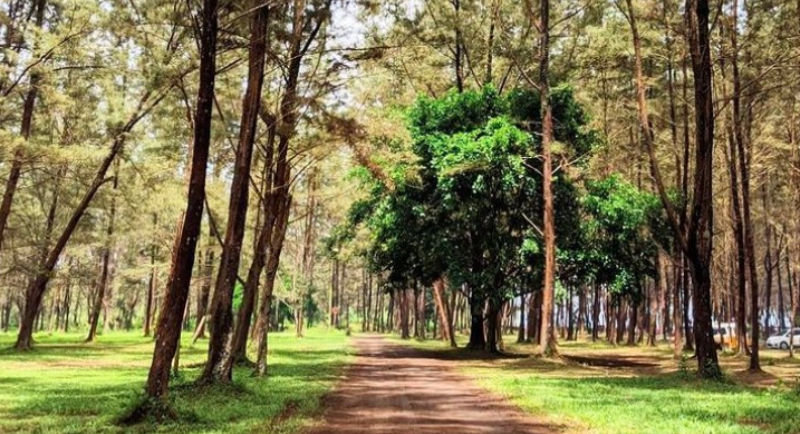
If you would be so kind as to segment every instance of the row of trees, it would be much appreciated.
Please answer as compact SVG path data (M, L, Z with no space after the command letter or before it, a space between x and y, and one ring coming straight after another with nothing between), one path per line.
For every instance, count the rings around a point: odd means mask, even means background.
M689 1L599 2L575 1L453 0L336 3L330 0L169 2L161 0L121 2L13 0L0 6L0 129L5 186L0 210L1 326L19 326L16 348L30 349L34 331L87 324L89 341L103 328L142 326L157 342L147 388L150 397L164 398L183 328L194 329L197 339L210 331L209 357L201 382L230 382L233 365L246 359L248 342L253 343L257 373L265 374L270 310L289 311L298 334L323 309L331 323L341 325L353 306L367 323L409 324L413 306L419 335L424 333L426 306L436 306L437 328L453 344L456 323L469 316L470 347L499 351L510 299L526 299L524 338L540 343L545 354L556 354L558 312L598 327L644 331L651 339L672 329L677 352L685 345L696 350L701 376L718 376L712 321L736 319L742 354L749 352L752 369L758 369L759 324L771 328L777 301L781 327L793 323L799 230L794 219L800 175L796 121L798 5L788 2ZM356 165L355 177L341 176Z
M349 158L338 146L345 131L338 128L337 108L324 102L341 84L347 64L337 50L337 34L331 25L332 1L211 1L179 3L156 1L107 4L83 0L67 6L59 2L16 0L2 5L2 105L3 165L8 175L0 220L0 261L3 265L2 320L5 329L18 325L17 350L31 349L35 330L81 328L92 342L100 331L142 325L146 336L153 334L157 343L146 391L150 397L165 398L172 364L177 362L181 330L194 328L196 339L210 333L209 358L200 382L222 383L231 381L233 364L244 360L252 337L258 374L266 374L267 331L277 318L270 310L303 312L321 269L315 263L319 236L332 228L345 202L329 196L349 183L336 177ZM287 249L301 259L279 261Z
M542 308L545 331L553 308L550 284L577 287L597 281L592 269L570 255L571 235L557 226L569 220L570 208L554 207L555 225L545 212L552 200L558 200L558 181L573 184L579 198L616 173L639 191L657 198L662 214L648 236L655 246L631 269L647 297L615 307L625 325L635 324L643 300L649 327L674 331L676 352L695 349L702 377L719 376L712 322L736 321L741 353L751 356L751 369L758 370L758 347L763 326L772 330L789 326L794 321L798 231L792 216L797 204L798 149L794 110L797 98L796 76L785 72L795 67L796 48L787 44L795 35L800 10L792 2L746 3L734 1L561 2L553 7L546 2L494 1L433 1L419 6L390 1L378 14L393 26L377 26L368 34L377 47L363 68L379 78L356 90L366 99L381 98L363 116L365 124L381 124L376 118L396 117L386 95L402 107L423 93L442 106L431 118L461 112L457 130L444 127L432 141L419 127L415 112L426 106L425 98L418 103L408 122L410 137L376 128L369 152L386 173L362 164L383 187L366 189L373 207L355 206L352 221L370 224L375 235L364 252L376 271L388 272L401 286L430 285L437 294L437 278L446 277L450 291L497 291L502 301L533 290L536 310ZM531 178L541 190L514 205L501 201L493 208L494 195L505 187L488 158L473 150L498 141L489 125L500 129L493 116L510 114L494 112L477 125L470 125L469 104L446 92L453 87L458 94L490 84L503 98L521 88L536 89L539 99L535 122L517 127L534 135L521 159L534 168ZM441 219L436 212L452 217L446 198L459 177L470 196L459 195L459 205L475 198L485 202L484 209L473 205L467 217L503 234L511 252L520 253L520 246L536 246L539 262L529 261L528 282L507 283L520 268L518 256L500 256L487 245L479 257L506 271L493 283L482 275L485 268L458 258L471 250L470 226ZM575 98L591 118L584 130L597 133L594 153L569 153L570 141L555 137L555 147L546 145L560 123L555 113L554 129L548 126L549 81L575 85ZM407 225L435 232L431 238L376 230ZM478 295L474 318L491 322L499 303L482 304ZM500 212L529 218L527 225L506 224ZM469 163L441 158L441 154L456 155L469 152ZM615 276L598 285L601 293L612 289ZM494 176L467 181L463 179L484 170ZM454 229L465 238L449 246ZM410 147L397 146L394 136L412 143ZM558 267L548 260L554 243ZM553 353L552 340L544 342L544 353ZM587 226L586 208L580 214L580 224ZM482 346L477 331L470 344ZM490 351L496 347L485 330ZM450 147L437 155L436 146ZM397 164L410 157L414 164ZM538 215L525 207L539 208Z

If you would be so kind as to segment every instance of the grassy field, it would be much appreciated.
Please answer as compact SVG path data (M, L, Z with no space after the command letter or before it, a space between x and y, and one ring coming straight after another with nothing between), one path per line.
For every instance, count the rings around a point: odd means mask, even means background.
M197 433L290 433L313 417L319 407L321 396L332 388L346 363L352 358L344 332L310 329L306 338L296 339L291 333L270 335L270 375L266 380L250 377L250 370L238 367L234 373L234 385L220 389L198 389L191 384L198 375L206 355L205 341L193 348L183 348L181 356L182 372L171 392L171 398L181 415L179 422L161 426L143 425L132 427L117 427L114 420L136 401L143 388L152 355L152 341L134 333L116 333L100 337L95 344L82 344L83 334L37 336L36 350L28 353L16 353L9 350L15 336L0 334L0 433L109 433L132 432ZM191 336L185 335L182 342L188 342Z
M745 360L727 355L720 356L728 380L721 383L699 381L693 376L694 361L677 362L671 359L671 350L664 344L657 348L617 347L587 342L563 343L560 350L562 358L554 361L533 357L482 359L465 350L448 350L439 341L410 342L425 350L450 352L460 371L473 378L481 385L545 421L561 427L570 434L800 434L800 397L796 390L800 366L797 360L786 359L786 352L766 351L762 359L766 373L754 376L744 374ZM530 345L510 345L508 351L524 357L532 352Z

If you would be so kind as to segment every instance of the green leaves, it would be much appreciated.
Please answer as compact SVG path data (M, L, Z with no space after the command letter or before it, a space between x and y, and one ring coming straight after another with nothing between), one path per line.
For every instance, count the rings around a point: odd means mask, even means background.
M451 92L439 99L422 96L408 112L408 126L418 176L399 177L393 190L372 188L370 198L353 206L351 210L351 224L364 224L372 235L372 245L367 255L374 270L385 272L389 275L387 284L401 287L415 281L427 283L445 274L453 287L467 284L477 300L490 297L501 299L530 286L542 265L541 240L533 225L541 225L542 213L541 182L541 161L536 158L536 142L530 122L538 108L538 93L518 90L502 96L490 86L480 91ZM556 181L556 202L560 212L558 225L559 235L565 249L578 244L575 240L580 217L577 191L565 176ZM565 149L573 150L576 137L585 137L583 130L586 119L567 87L558 92L558 114L578 117L563 122L561 139Z
M645 277L654 276L656 272L654 260L658 249L654 236L663 227L662 206L658 198L654 195L640 190L625 181L617 174L600 180L587 182L587 194L582 200L587 216L587 220L584 226L588 254L581 258L588 268L592 269L596 281L608 285L612 293L636 299L641 296L641 283Z

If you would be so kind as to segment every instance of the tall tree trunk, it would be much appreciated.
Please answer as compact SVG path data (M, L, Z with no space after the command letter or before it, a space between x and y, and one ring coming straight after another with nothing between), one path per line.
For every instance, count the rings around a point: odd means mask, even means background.
M395 291L389 291L389 301L387 309L387 317L386 326L384 332L388 331L389 332L393 331L395 327L394 317L396 306L395 308L396 300Z
M463 93L465 87L464 80L464 59L465 55L464 50L463 33L461 27L461 0L452 0L455 16L454 24L455 32L454 66L455 72L456 87L459 93Z
M781 249L779 245L776 249L775 260L776 275L777 279L778 299L778 308L779 330L786 326L784 295L783 281L782 277L781 268Z
M770 181L766 181L762 186L762 197L763 209L765 217L765 229L764 233L766 242L766 249L764 255L764 275L765 279L764 292L765 297L764 310L764 331L766 336L769 336L771 332L772 287L773 281L773 273L774 269L773 265L772 248L772 224L770 221L770 205L768 188L766 186Z
M218 0L203 0L203 8L200 19L200 76L194 122L194 138L192 146L192 157L186 208L183 219L176 235L173 250L172 268L169 276L156 330L156 345L146 387L146 395L152 399L164 400L167 395L170 370L170 365L178 347L186 302L188 297L195 258L195 251L200 232L204 203L207 167L211 134L212 112L215 90L216 61L219 5Z
M555 258L555 219L553 203L552 180L553 173L552 166L551 144L553 129L552 108L550 103L549 78L550 34L550 0L540 0L540 26L541 30L540 43L539 87L541 103L542 131L543 185L544 207L544 229L545 261L543 291L541 335L541 350L544 355L550 357L558 354L556 332L553 319L554 292L556 263Z
M457 348L452 324L452 313L449 305L446 301L444 292L445 290L445 281L443 277L434 281L433 284L434 299L437 305L437 309L440 315L440 319L443 326L442 329L442 335L445 341L446 339L452 348Z
M402 289L401 292L400 314L401 334L401 339L410 339L410 323L412 319L409 314L409 299L411 296L408 289Z
M794 286L793 275L789 255L785 255L786 263L787 277L788 289L789 293L790 311L789 319L790 329L794 335L796 313L797 315L797 298L794 292ZM789 342L789 356L790 358L794 357L794 339L792 338Z
M736 331L738 338L737 353L742 356L746 355L749 351L746 344L746 298L747 268L746 263L747 257L745 239L745 233L742 214L742 207L737 168L738 156L736 142L732 127L729 132L729 153L728 164L731 182L732 216L734 231L734 235L736 250L736 301L737 305L736 314Z
M687 0L687 17L689 32L689 41L695 80L696 159L694 189L694 195L688 223L688 236L685 245L692 272L693 294L694 334L699 376L706 378L717 378L721 372L719 366L713 332L710 295L711 291L711 266L713 247L713 207L712 203L714 124L714 113L711 60L711 47L709 35L709 0Z
M0 203L0 252L2 249L5 232L10 214L14 197L20 177L24 156L22 147L18 147L15 151L12 161L2 200ZM41 78L40 74L34 71L31 75L29 88L24 99L20 133L24 140L28 141L31 135L35 105L38 95ZM42 29L44 22L44 15L47 4L45 0L36 0L36 13L35 24L37 28ZM6 35L10 38L10 33Z
M234 337L233 352L234 362L241 362L246 360L247 339L251 326L252 314L259 299L258 292L260 279L267 261L267 253L270 247L271 240L277 216L273 209L273 204L277 199L277 195L267 192L272 189L273 183L271 178L274 155L274 145L276 133L276 124L273 119L268 126L268 136L263 173L264 180L262 190L266 196L260 199L262 219L262 224L258 232L258 236L254 245L253 258L249 268L244 287L243 302L238 313L236 329ZM269 308L270 300L261 298L262 307Z
M486 314L486 321L487 325L486 336L486 350L490 353L495 354L499 354L501 349L502 343L501 339L502 337L502 326L501 322L502 314L502 303L494 297L490 297L487 303Z
M422 340L425 339L425 314L424 310L425 306L424 293L424 286L422 286L417 282L414 283L414 298L415 310L414 308L415 316L415 338Z
M150 337L151 333L151 326L153 305L157 281L156 267L155 266L156 262L157 244L153 242L150 249L150 276L148 285L145 305L144 320L143 333L145 337ZM153 213L153 226L154 234L157 229L158 223L158 213Z
M237 281L248 208L251 164L259 114L267 46L267 30L270 9L264 0L251 0L250 5L254 10L250 27L250 35L248 81L243 100L240 133L231 188L227 226L212 303L212 319L213 327L205 369L199 381L203 383L229 383L232 379L233 351L233 293Z
M102 253L102 268L95 302L91 317L89 331L85 342L93 342L96 338L99 317L104 304L108 303L106 295L108 288L110 279L109 274L111 255L114 248L114 243L113 239L116 214L116 197L112 195L110 210L109 221L106 234L106 244ZM118 170L115 174L113 184L113 195L115 195L118 187Z
M623 298L618 297L617 305L616 326L616 331L615 344L618 345L622 343L624 339L626 330L626 318L628 313L628 309L627 304Z
M270 310L274 287L287 228L292 199L288 192L283 190L278 193L277 199L276 222L272 233L266 267L266 281L261 296L261 306L256 327L256 336L257 356L255 373L259 376L267 375L268 336L270 321ZM279 156L279 160L284 159L286 150L282 149L279 153L284 155Z
M16 350L29 350L32 345L32 335L34 328L34 323L41 306L42 299L45 293L53 271L59 260L60 256L99 189L109 180L105 178L107 171L123 147L125 139L130 131L141 118L141 114L136 114L122 130L120 134L115 138L109 153L100 165L90 186L79 203L74 210L52 249L50 250L34 278L30 282L26 291L26 298L25 308L21 321L18 337L15 346Z
M743 124L744 120L741 109L741 99L742 89L738 61L738 13L739 5L738 0L734 0L732 11L733 15L733 21L730 34L732 46L731 60L733 79L733 94L732 98L733 120L733 130L738 152L739 172L741 177L744 244L750 283L751 299L751 345L749 370L754 371L760 371L759 347L759 315L758 302L759 288L756 267L750 195L751 191L750 184L750 160L745 143L745 135L743 131Z
M538 345L537 334L538 332L539 318L537 314L537 310L540 305L541 295L541 291L535 291L530 295L528 302L528 318L526 342Z
M213 226L209 222L209 229L205 253L201 252L199 256L204 259L201 268L201 282L197 299L196 314L195 314L197 323L195 331L193 334L193 340L204 338L206 329L210 329L207 323L208 311L211 294L211 288L213 280L214 258L215 258L214 245L214 233ZM211 216L208 214L210 220Z
M580 285L578 292L578 309L577 328L576 339L579 339L583 337L586 330L587 304L587 289L586 285Z
M592 306L592 342L596 342L599 337L599 330L600 308L601 304L600 289L600 285L594 282L593 308Z
M526 320L527 302L528 296L524 294L520 296L519 321L517 343L524 343L526 339Z
M573 289L570 287L567 292L568 298L566 305L567 313L567 340L570 341L575 340L575 328L573 298L574 298Z

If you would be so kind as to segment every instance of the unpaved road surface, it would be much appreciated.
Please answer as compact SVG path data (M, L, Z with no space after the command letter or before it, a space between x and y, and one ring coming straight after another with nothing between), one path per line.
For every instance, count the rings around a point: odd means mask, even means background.
M338 388L327 397L323 406L325 417L322 423L311 430L311 434L356 434L369 433L392 434L517 434L553 434L557 432L553 427L538 422L497 397L490 394L453 370L453 361L442 360L429 353L403 346L390 344L377 335L355 339L358 356L354 364L350 366Z

